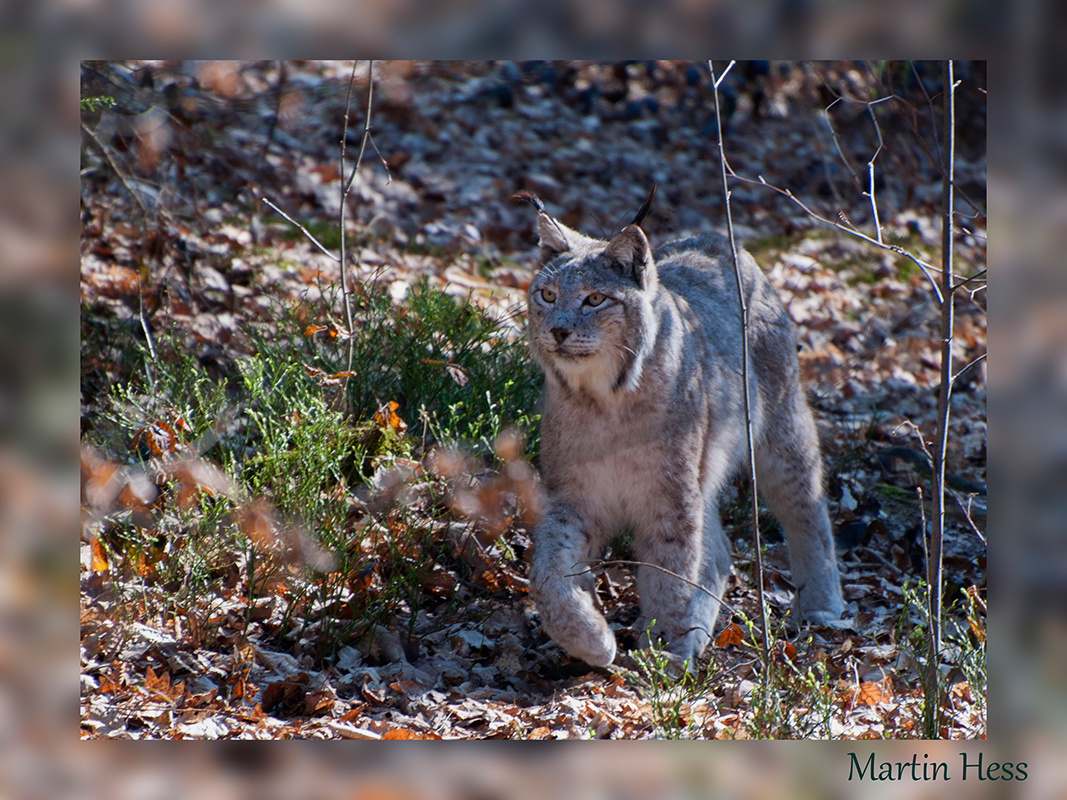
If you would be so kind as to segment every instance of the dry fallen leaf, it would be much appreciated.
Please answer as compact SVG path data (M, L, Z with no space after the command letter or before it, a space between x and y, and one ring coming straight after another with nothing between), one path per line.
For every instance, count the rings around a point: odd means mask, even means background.
M744 631L735 623L730 623L716 638L714 642L714 647L724 647L732 645L741 645L744 641Z
M393 728L381 735L383 740L441 740L442 737L431 732L425 732L417 733L410 730L398 728Z

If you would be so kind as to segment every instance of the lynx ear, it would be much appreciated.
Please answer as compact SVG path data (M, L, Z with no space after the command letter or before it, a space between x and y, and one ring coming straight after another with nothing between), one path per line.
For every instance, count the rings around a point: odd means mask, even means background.
M625 227L621 232L611 239L603 253L621 273L632 280L642 289L648 288L657 278L648 240L642 230L636 225L631 224Z
M538 231L540 239L540 260L543 264L564 253L570 252L583 237L578 233L554 220L542 211L538 216Z

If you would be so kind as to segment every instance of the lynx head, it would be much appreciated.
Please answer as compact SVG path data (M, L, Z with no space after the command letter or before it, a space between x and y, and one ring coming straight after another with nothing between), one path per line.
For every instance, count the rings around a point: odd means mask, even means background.
M608 241L586 237L551 218L539 207L540 267L528 290L528 332L531 351L545 371L549 384L591 394L601 400L635 389L640 381L642 367L656 337L657 326L652 303L659 282L648 241L638 224L630 224Z

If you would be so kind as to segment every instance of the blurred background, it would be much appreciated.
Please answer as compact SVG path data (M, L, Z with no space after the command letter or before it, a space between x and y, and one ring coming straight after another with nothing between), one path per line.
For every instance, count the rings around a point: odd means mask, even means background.
M1067 687L1067 272L1067 85L1062 81L1067 9L1053 0L1017 4L1009 14L993 3L901 2L878 4L786 0L745 3L743 12L718 2L548 2L534 6L510 0L458 4L367 0L353 6L323 2L219 5L193 0L128 3L65 0L4 4L0 11L4 58L0 70L0 616L0 785L9 797L345 797L349 798L935 796L947 788L960 796L1059 797L1067 788ZM673 57L741 54L825 58L844 53L933 58L946 54L989 59L989 203L991 263L990 458L990 743L697 744L651 746L621 743L592 750L443 749L368 754L367 748L325 751L302 744L270 753L217 745L170 753L76 743L77 416L78 60L89 56L365 57L639 57L667 53ZM954 762L961 751L1030 765L1026 783L848 784L848 754L873 752L878 761L909 760L913 754Z

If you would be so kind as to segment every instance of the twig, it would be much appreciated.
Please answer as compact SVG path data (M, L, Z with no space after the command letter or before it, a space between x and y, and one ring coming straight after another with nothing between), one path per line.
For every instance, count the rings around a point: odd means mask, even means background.
M339 211L340 262L342 296L348 330L353 330L353 321L348 284L347 267L345 214L347 197L351 182L359 167L358 160L347 183L344 176L348 126L357 63L354 60L348 88L341 141L340 164L341 189ZM346 371L351 371L353 356L353 343L350 339L347 350ZM368 92L372 92L373 80L373 61L370 61L368 78L369 84ZM347 387L348 379L346 376L342 396L348 397Z
M936 158L930 154L928 150L923 146L924 152L937 164L940 170L942 163L942 154L940 141L937 136L936 125L936 116L931 96L927 91L924 83L918 73L914 61L909 61L908 63L916 82L923 94L929 111L935 149L936 149ZM921 136L917 139L922 144ZM915 129L917 134L917 123Z
M363 136L355 167L345 186L343 196L346 196L361 165L367 142L370 141L386 169L388 178L389 173L387 164L374 143L371 134L371 118L373 91L373 60L370 60L368 70L368 93L367 108Z
M138 296L139 308L138 317L145 335L148 348L151 359L145 365L145 370L149 385L152 398L156 397L156 386L154 378L152 365L157 361L157 355L154 346L153 338L145 315L144 298L144 289L141 276L142 269L137 269L138 281Z
M973 289L966 290L973 296L973 293L986 288L985 277L987 274L987 269L983 269L975 275L962 280L953 287L954 291L956 289L963 288L969 283L976 281L981 281L982 285Z
M265 143L262 150L261 159L265 160L274 137L279 117L281 112L284 86L287 81L288 73L286 62L282 60L278 60L279 77L276 89L275 108L274 115L270 123Z
M869 182L869 190L866 194L870 199L873 220L878 244L883 244L882 239L882 235L875 196L874 157L868 162Z
M716 92L720 85L732 68L736 62L732 59L724 70L721 76L716 81L714 73L711 69L711 63L709 60L709 68L713 82L713 87Z
M878 146L868 163L869 190L867 194L871 200L872 216L875 227L877 240L879 244L883 243L877 205L875 198L875 184L874 163L884 146L882 134L872 107L891 98L887 97L867 104L867 111L870 116L878 138Z
M853 672L856 688L853 694L852 700L850 704L850 708L854 708L860 692L862 688L856 665L855 659L851 659L851 667Z
M941 382L939 390L937 428L934 445L932 515L927 571L929 622L929 661L924 682L924 733L931 738L936 738L940 725L940 678L937 667L941 651L942 553L945 517L945 468L952 385L951 367L954 314L952 275L953 247L953 211L954 137L955 130L954 97L956 85L953 78L953 65L950 59L943 64L944 119L942 135L944 140L944 167L942 185L942 281L944 296L941 302Z
M951 382L954 383L963 374L969 369L978 363L986 359L987 354L983 353L971 361L955 373L951 378Z
M356 175L361 167L366 145L369 140L382 161L387 175L387 182L391 182L388 166L373 140L371 133L371 124L373 103L374 71L374 60L368 60L368 93L363 135L355 164L350 175L345 181L344 172L349 114L355 75L355 63L350 78L341 146L341 191L340 226L342 281L342 294L344 298L346 316L350 330L353 326L346 267L348 262L345 253L345 211L347 199ZM350 342L347 355L347 370L351 372L354 343ZM347 397L347 377L345 384Z
M113 159L110 153L97 136L83 121L80 128L90 139L106 161L120 182L137 204L143 215L143 219L147 221L149 213L143 201L130 185L125 175ZM155 396L155 382L152 372L151 363L157 362L157 356L152 335L145 315L144 298L144 288L141 277L143 265L137 270L138 298L139 306L138 317L146 338L147 347L152 361L146 364L146 374L151 392Z
M647 567L661 572L675 578L705 594L715 600L733 614L740 614L740 610L726 602L723 598L715 594L699 583L691 580L673 571L653 563L632 560L617 559L613 560L592 559L582 562L590 565L587 569L566 575L563 577L576 577L590 573L595 569L612 566L628 566Z
M738 175L731 169L729 174L739 180L750 183L758 183L774 191L787 197L799 206L812 218L858 238L882 249L888 250L907 258L919 267L927 278L935 292L939 303L944 299L941 290L932 274L941 272L938 268L923 261L898 245L888 244L877 240L859 231L853 227L845 225L823 217L812 210L798 198L788 189L782 189L769 183L761 176L754 180Z
M987 541L985 535L978 529L971 516L971 503L975 494L969 494L966 508L964 505L961 497L956 491L949 489L949 493L953 496L962 511L969 526L983 544L986 545Z
M730 176L746 183L757 183L789 198L813 219L847 233L882 249L888 250L907 258L920 268L930 283L940 303L943 299L942 289L932 275L942 272L938 268L920 259L900 246L883 242L876 206L874 202L873 177L873 161L883 147L883 138L872 107L890 100L902 99L892 94L870 102L841 96L835 92L835 100L824 109L823 115L843 164L859 186L860 180L841 147L839 139L828 114L829 110L840 101L865 104L872 119L879 142L878 149L868 164L868 180L869 190L861 193L871 199L873 216L876 232L876 237L868 236L857 229L840 213L844 224L824 217L814 211L787 189L782 189L769 183L761 176L756 180L739 175L729 167ZM961 282L971 282L979 276L967 278L955 275ZM984 218L984 214L974 203L970 203L975 212ZM945 177L944 168L938 163L939 172ZM829 89L829 82L824 78L824 82Z
M855 182L859 185L859 179L842 148L840 142L838 135L830 119L829 112L838 102L843 102L845 98L839 96L823 110L823 117L831 133L832 139L842 162L851 175ZM824 79L824 84L828 83Z
M858 186L860 185L860 180L841 147L839 138L830 120L829 113L830 109L839 102L857 103L865 105L874 125L879 141L879 151L883 142L879 127L872 111L872 106L894 99L899 99L895 95L891 94L873 101L867 101L845 96L834 91L829 81L817 68L816 72L827 90L834 94L835 100L823 110L823 116L830 131L837 150L842 161ZM877 151L871 160L877 156Z
M917 440L922 451L926 457L928 464L932 470L933 457L928 448L923 436L921 429L913 422L909 419L905 419L897 427L894 431L894 433L902 427L909 427Z
M150 215L147 208L141 198L133 189L130 185L125 175L113 159L107 149L92 130L82 121L81 128L82 132L88 136L105 159L112 170L123 186L133 198L146 218Z
M386 173L387 184L391 184L391 170L390 170L387 162L378 147L369 127L369 125L366 132L369 141L379 158Z
M152 336L144 312L144 297L143 299L144 288L141 278L141 268L137 270L138 279L139 318L145 335L150 355L153 361L157 361L157 355L155 350Z
M299 229L320 251L333 260L340 262L339 258L327 250L305 227L283 211L271 201L264 197L259 198L288 221Z
M925 155L944 178L940 147L936 132L936 126L932 121L933 136L937 150L937 156L932 155L923 140L918 128L918 113L914 106L905 98L896 94L890 96L874 102L882 102L889 99L893 99L902 104L911 111L913 131L915 135L915 140ZM935 119L932 100L924 85L918 75L913 62L908 62L917 83L922 91L928 106L931 120ZM986 218L986 213L957 186L953 184L955 193L973 209L976 217ZM841 96L835 92L827 79L819 73L826 88L840 100L850 102L867 104L867 101ZM978 90L985 95L985 90L979 88Z
M727 227L740 309L740 330L742 346L742 381L752 503L752 534L755 553L757 593L762 617L762 649L765 664L770 664L770 657L768 633L768 614L763 591L763 571L761 540L758 518L757 481L749 379L748 307L745 298L744 288L733 227L718 92L718 86L712 62L708 60L708 66L715 88L713 92L723 195L726 213ZM732 60L726 71L734 65Z
M918 132L917 115L913 114L913 129L916 134L916 140L925 154L940 172L943 179L947 176L944 171L942 154L939 141L936 134L935 113L933 106L932 99L929 94L915 67L914 61L908 61L913 75L926 100L933 130L933 138L937 152L936 157L930 153ZM975 215L986 219L986 213L982 209L954 184L954 177L948 177L953 183L953 190L975 211ZM984 95L986 90L979 89Z

